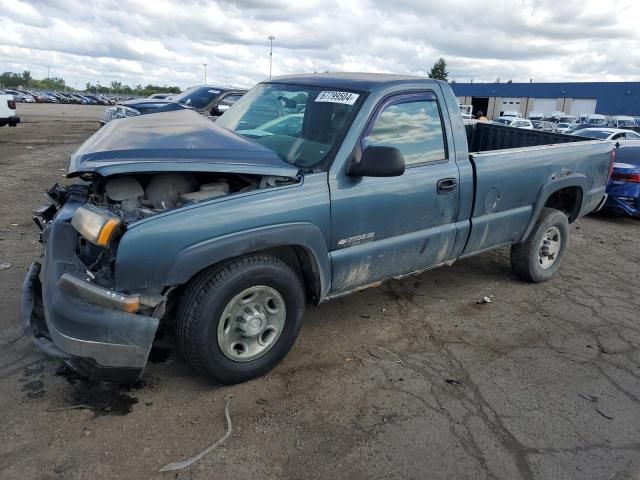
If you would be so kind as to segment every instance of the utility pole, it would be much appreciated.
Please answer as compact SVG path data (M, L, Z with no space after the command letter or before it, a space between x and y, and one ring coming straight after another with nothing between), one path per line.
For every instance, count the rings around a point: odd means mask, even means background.
M207 63L205 63L203 64L204 70L204 84L208 83L207 82Z
M275 36L271 35L267 37L270 42L270 54L269 73L269 78L273 77L272 76L272 67L273 47L273 41L275 40Z
M47 68L47 79L50 78L50 68L49 66L45 67Z

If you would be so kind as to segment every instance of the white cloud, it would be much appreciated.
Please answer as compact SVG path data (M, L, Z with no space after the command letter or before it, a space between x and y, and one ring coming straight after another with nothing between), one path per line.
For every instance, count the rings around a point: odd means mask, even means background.
M503 80L528 81L636 80L640 65L640 55L633 49L640 39L640 32L634 25L640 17L640 2L629 0L603 2L599 0L488 0L476 3L465 0L343 0L292 2L285 0L233 0L173 2L165 0L105 0L89 2L70 0L27 1L0 0L0 70L30 70L36 79L44 76L49 65L52 75L64 77L70 85L118 80L128 84L149 83L187 86L203 82L203 63L208 63L208 83L249 86L269 75L268 35L275 35L273 67L274 75L315 71L374 71L424 75L439 56L447 58L451 78L460 81L492 81L498 77Z

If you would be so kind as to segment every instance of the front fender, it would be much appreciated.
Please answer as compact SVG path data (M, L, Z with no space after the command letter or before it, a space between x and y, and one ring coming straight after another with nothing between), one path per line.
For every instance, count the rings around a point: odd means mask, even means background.
M540 190L534 207L530 221L521 238L519 243L525 242L531 233L546 203L554 193L564 188L572 187L576 187L580 189L583 195L587 188L587 179L586 175L579 173L572 174L551 180L543 185ZM581 205L577 209L578 213L582 210ZM584 199L582 195L581 200Z
M315 263L313 270L318 272L320 287L321 299L327 294L330 284L330 263L327 247L320 229L313 224L300 222L263 227L218 237L192 245L179 253L171 265L166 280L166 285L175 285L184 284L197 273L203 269L227 259L270 248L286 246L296 246L304 248Z
M149 245L149 255L137 262L129 263L125 269L115 269L118 288L122 290L136 290L142 288L170 286L185 284L196 274L202 270L227 259L275 247L299 247L305 250L309 259L315 265L308 265L318 280L320 299L325 297L330 288L331 276L330 260L325 239L319 227L308 222L294 222L253 228L239 232L221 235L184 247L170 258L160 258L153 260L154 245ZM161 268L145 268L146 262L159 263Z

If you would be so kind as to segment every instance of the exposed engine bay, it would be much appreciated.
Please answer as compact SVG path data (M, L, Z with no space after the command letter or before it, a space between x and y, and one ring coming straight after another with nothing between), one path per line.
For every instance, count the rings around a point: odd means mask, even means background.
M85 274L96 284L110 289L113 285L114 266L119 236L123 234L126 225L167 211L230 195L293 184L299 182L297 178L274 176L248 175L228 173L180 172L148 174L144 173L126 174L107 177L94 176L90 178L84 178L89 184L66 187L55 186L49 193L51 199L56 203L75 188L83 192L88 205L120 218L119 225L115 230L112 242L105 246L100 246L79 234L76 252L86 267ZM145 300L144 305L156 304ZM161 293L152 291L152 297Z
M175 173L131 174L94 178L90 192L89 203L118 215L126 224L166 211L232 194L241 193L297 183L297 179L284 177L233 174L176 172Z

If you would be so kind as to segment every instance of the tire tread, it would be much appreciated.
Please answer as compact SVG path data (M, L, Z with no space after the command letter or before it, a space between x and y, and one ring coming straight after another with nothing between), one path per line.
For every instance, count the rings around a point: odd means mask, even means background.
M288 271L298 277L291 267L279 259L268 254L255 254L228 260L203 271L193 278L186 288L177 310L176 334L178 348L187 364L197 373L202 376L211 378L212 374L204 366L198 353L198 342L199 338L198 331L199 316L208 298L215 292L216 288L230 277L248 268L255 266L269 264Z
M548 280L555 272L562 262L564 255L564 249L561 257L556 260L558 266L549 270L552 274L543 278L534 270L534 264L531 257L538 252L540 239L538 238L543 226L547 223L554 217L560 215L565 218L560 222L568 227L568 220L564 213L556 209L545 207L542 211L533 230L525 242L520 244L512 245L510 255L512 270L520 277L530 282L539 282ZM564 244L562 248L565 249L568 243L568 228L567 227L563 240Z

